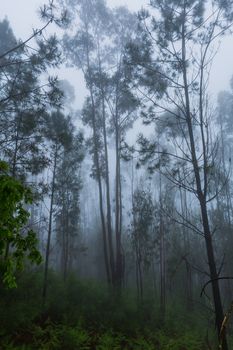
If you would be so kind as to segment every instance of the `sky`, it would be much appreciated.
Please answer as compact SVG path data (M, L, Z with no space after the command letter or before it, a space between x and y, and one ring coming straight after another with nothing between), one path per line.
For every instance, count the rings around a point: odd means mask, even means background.
M7 17L15 34L17 38L24 40L32 33L32 28L37 29L41 27L41 22L38 15L38 10L40 6L46 2L46 0L0 0L1 6L0 21L6 17ZM83 80L82 74L79 72L65 68L67 69L59 69L59 78L68 80L75 88L76 97L75 108L81 108L86 94L85 86ZM111 7L120 6L125 6L129 8L129 10L137 12L143 6L147 4L149 0L107 0L107 4Z
M0 0L1 4L1 8L0 19L2 19L7 16L11 24L15 31L15 32L19 33L19 36L27 36L33 26L35 28L40 26L40 21L36 13L41 4L46 3L46 0ZM107 0L107 4L112 7L125 5L132 11L138 11L143 6L147 4L150 0Z
M46 1L44 0L1 0L1 9L0 20L7 17L17 37L25 40L32 32L32 28L36 29L41 27L41 23L38 16L38 7ZM233 36L226 39L224 39L214 61L210 78L210 90L214 100L215 99L219 91L229 89L229 82L233 73ZM78 105L80 108L85 94L85 89L80 82L82 78L80 73L74 74L72 70L60 70L59 75L62 79L66 79L70 81L72 85L76 85L76 94L78 94ZM132 11L138 11L142 6L146 6L150 0L107 0L107 4L112 7L116 6L125 5Z

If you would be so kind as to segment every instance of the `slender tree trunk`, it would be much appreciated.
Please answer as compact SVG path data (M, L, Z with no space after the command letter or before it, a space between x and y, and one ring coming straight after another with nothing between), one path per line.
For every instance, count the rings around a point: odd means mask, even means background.
M162 200L163 202L162 195L162 176L160 172L159 175L159 199L160 211L159 226L160 246L159 244L160 264L160 300L161 318L163 322L165 320L166 306L166 281L165 260L165 241L164 232L163 211L163 205Z
M137 293L137 297L138 303L139 305L140 295L140 291L139 276L138 261L137 250L135 253L135 263L136 281Z
M115 279L115 266L114 255L113 246L112 235L111 208L110 189L109 172L108 151L107 139L106 124L106 116L105 109L104 96L102 96L102 103L103 123L104 144L105 161L106 173L105 172L106 182L106 192L107 212L107 219L108 239L109 255L109 259L111 271L111 277L112 283ZM103 91L102 90L102 95L104 95Z
M136 266L136 277L137 291L138 303L139 301L142 302L143 300L143 282L142 265L140 248L140 244L138 236L138 235L136 232L135 240Z
M165 244L164 229L162 213L160 213L160 229L159 227L160 233L160 300L161 314L161 318L163 322L165 318L166 306L166 284L165 279L166 281L165 272ZM160 203L161 206L160 211L162 211L162 204Z
M12 166L12 177L15 178L16 176L16 172L17 156L18 152L19 134L19 129L21 121L21 117L18 122L16 124L16 135L14 151L13 155ZM10 244L8 241L6 244L4 259L7 260L9 254Z
M103 203L103 194L101 176L98 151L97 138L97 132L95 116L95 107L93 94L92 89L90 89L91 93L90 92L92 104L92 124L93 132L94 152L94 156L96 168L98 186L99 196L99 202L100 214L102 226L103 245L104 253L104 257L107 280L110 285L111 281L111 277L109 265L108 249L107 244L107 237L105 219Z
M231 200L230 185L228 179L225 185L225 192L227 203L227 215L229 227L232 225L231 220L233 212L232 199ZM223 127L222 114L220 112L220 125L221 143L221 151L222 155L221 159L223 167L223 173L225 174L227 173L226 164L225 150L224 137Z
M187 204L187 198L186 191L182 192L182 190L180 187L180 194L181 208L183 219L183 227L182 225L183 237L185 254L189 255L190 251L189 233L188 233L186 228L185 225L185 220L188 219ZM190 311L193 309L193 293L192 288L193 290L192 283L192 272L191 267L187 258L184 259L184 260L186 271L186 290L187 306L187 310ZM184 172L183 173L183 177L185 177Z
M97 138L96 115L96 109L95 104L93 87L91 69L89 53L89 42L87 41L86 55L87 65L87 70L88 78L90 86L89 89L91 101L92 113L92 129L93 133L94 155L94 161L96 168L97 181L98 185L99 197L99 205L102 230L103 243L104 259L106 274L108 283L111 284L111 277L109 265L109 261L107 241L107 236L105 218L104 212L103 197L103 191L102 186L100 166L99 159L99 155ZM86 24L87 34L88 32L88 25Z
M107 138L106 123L106 119L105 98L106 98L105 94L105 90L102 82L101 80L101 85L100 90L101 88L102 110L103 127L104 147L105 169L106 192L107 214L107 227L108 241L109 261L111 273L111 281L114 285L115 275L115 264L113 244L112 231L111 205L110 186L109 173L109 169L108 146ZM98 60L99 70L100 76L102 73L102 67L100 54L99 49L100 44L98 40L97 44L98 46Z
M122 185L121 166L121 158L119 153L119 226L120 244L121 262L121 283L122 287L124 283L125 271L125 259L123 247L122 242L122 236L123 218L123 211L122 192Z
M120 164L119 143L119 128L117 118L118 114L116 112L116 122L115 120L116 126L115 124L116 131L115 129L116 135L115 145L116 159L116 175L115 196L116 207L115 214L115 224L116 244L116 284L117 288L121 289L122 283L122 256L121 237L120 216Z
M215 310L216 324L218 332L219 337L222 324L224 317L221 298L220 293L219 284L217 279L218 277L212 241L212 238L209 225L206 196L207 190L206 184L207 182L206 178L207 176L207 169L204 165L204 190L202 190L200 170L196 154L196 149L193 131L191 111L190 110L189 92L189 88L187 76L186 57L186 40L185 31L186 9L184 5L184 16L182 26L182 66L183 78L185 97L186 119L188 129L192 162L195 177L196 185L196 190L199 203L201 211L202 222L205 240L207 254L210 274L210 277L212 281L212 288ZM225 332L222 338L222 350L228 350ZM202 142L204 158L205 163L205 146L202 134ZM203 128L203 123L200 127ZM202 123L204 121L199 121Z
M64 248L65 252L64 258L63 275L64 281L66 280L67 276L68 269L69 251L69 235L68 222L69 220L68 213L66 213L65 218L65 223L66 221L65 228L65 246Z
M138 269L139 271L139 278L140 294L140 299L142 303L144 295L143 281L143 277L142 266L141 255L139 251Z
M52 231L53 211L54 198L55 186L56 171L57 165L58 150L58 146L56 143L55 147L54 162L52 178L51 195L50 207L49 216L49 222L48 233L46 249L45 263L44 272L43 288L42 293L42 306L44 306L46 301L47 294L48 278L49 258L50 254L50 250L51 240Z

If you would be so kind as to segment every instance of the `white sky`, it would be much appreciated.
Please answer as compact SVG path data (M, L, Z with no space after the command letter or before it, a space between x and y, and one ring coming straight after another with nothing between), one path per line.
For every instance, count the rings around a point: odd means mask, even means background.
M37 14L38 7L46 1L44 0L0 0L1 7L0 20L7 16L13 29L15 34L18 38L25 39L31 34L32 28L36 29L41 27L41 23ZM233 73L233 36L224 40L214 61L210 81L210 88L214 98L219 91L229 89L229 82ZM76 92L80 96L78 106L81 107L81 102L83 99L85 91L83 84L80 80L82 80L81 76L78 72L74 77L74 73L68 70L64 71L60 70L61 79L65 79L70 80L71 84L76 86ZM142 6L146 6L150 0L107 0L108 5L113 6L126 5L131 11L138 11ZM78 84L79 88L77 88Z
M1 9L0 20L7 16L13 28L18 35L21 36L27 35L30 31L32 27L36 27L40 26L40 22L36 13L40 5L46 3L46 0L0 0ZM147 4L150 0L107 0L107 4L112 7L124 5L128 7L132 11L137 11L143 6Z

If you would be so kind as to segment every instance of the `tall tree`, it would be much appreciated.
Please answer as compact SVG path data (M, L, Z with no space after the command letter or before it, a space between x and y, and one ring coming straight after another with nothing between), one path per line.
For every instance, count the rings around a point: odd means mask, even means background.
M72 268L73 261L77 259L77 254L81 247L79 247L80 235L80 193L82 186L80 175L80 168L83 157L83 138L81 134L74 136L71 144L68 149L64 150L60 164L58 165L55 185L56 189L55 198L56 209L55 213L56 227L56 232L57 240L61 249L61 269L64 280L66 279L68 271Z
M156 219L156 209L153 203L151 193L142 189L137 189L135 192L133 197L132 220L131 227L132 225L132 242L135 254L136 268L136 279L137 285L138 297L142 302L144 293L144 272L147 267L151 264L153 253L154 255L154 249L156 237L155 227L154 223Z
M111 240L111 220L108 206L108 224L106 225L103 188L103 174L105 174L108 181L108 170L104 171L102 164L103 156L102 149L103 142L101 130L104 124L104 119L101 123L99 116L98 103L96 100L96 89L93 79L96 71L95 69L97 60L98 43L101 39L104 42L106 31L109 27L108 16L108 12L104 1L77 1L68 0L67 3L73 16L74 20L79 19L79 25L78 30L73 33L68 34L64 36L65 51L72 65L81 69L84 75L89 94L84 111L84 121L91 126L92 134L93 175L97 180L99 195L99 206L102 231L105 268L108 282L112 283L114 276L113 250ZM107 156L106 139L105 141L105 157ZM107 193L107 202L109 206L109 190ZM93 15L90 22L90 13L93 13Z
M112 12L107 8L105 2L101 0L95 1L77 1L72 9L73 17L77 16L80 25L78 31L74 33L70 33L64 37L65 51L73 64L82 69L89 93L83 111L83 122L92 128L91 151L93 158L93 174L98 182L99 194L100 214L102 226L104 253L106 270L108 281L113 284L121 287L123 276L123 254L121 241L122 231L122 200L121 177L121 145L128 127L132 124L133 114L138 102L131 92L127 83L124 67L124 48L127 41L132 35L135 25L135 19L126 9L120 8ZM115 146L115 189L111 191L111 184L109 172L109 134L114 136ZM115 193L115 225L112 224L112 193ZM115 243L113 239L113 230L115 226ZM69 6L75 3L71 1L66 1ZM106 195L104 196L104 186L106 186ZM90 12L94 13L90 20Z
M58 49L58 43L55 36L51 36L46 40L37 38L39 32L35 31L33 35L25 42L17 41L11 29L8 21L4 20L0 25L0 34L2 38L0 49L0 84L1 88L0 99L0 128L1 132L0 143L0 155L9 162L12 176L25 178L28 174L36 174L42 171L47 162L47 158L42 146L43 142L42 129L43 119L46 109L52 105L57 105L60 103L61 93L56 84L56 79L50 78L43 85L41 80L42 74L47 73L47 69L58 65L60 61L60 55ZM32 49L29 45L29 40L34 41L35 48ZM51 17L44 28L44 30L51 21ZM44 32L42 27L40 33Z
M54 205L56 189L56 181L57 171L61 157L65 149L69 148L72 142L72 138L73 126L69 118L65 117L61 112L57 111L47 115L47 121L45 133L47 137L50 147L51 176L50 191L50 202L48 224L48 233L47 238L45 258L44 275L42 295L42 305L44 306L46 301L48 284L48 276L49 262L51 246L51 241L53 229L54 209Z
M135 65L135 77L138 83L137 89L152 105L156 110L157 116L148 114L148 121L158 118L158 112L165 111L174 116L174 121L178 118L187 130L184 147L178 142L179 151L171 153L168 147L162 152L162 156L172 161L177 170L173 172L166 172L166 167L164 168L167 176L176 186L182 186L195 195L201 215L203 236L204 236L212 287L218 336L224 350L228 349L225 332L221 329L224 316L220 292L219 283L208 210L208 203L215 198L216 194L212 189L210 185L212 173L208 170L213 166L215 159L214 149L210 145L210 118L207 100L207 91L208 69L215 40L225 33L231 24L231 18L226 18L222 2L209 2L185 0L181 2L161 0L162 1L150 1L151 9L156 11L154 16L143 10L140 15L142 32L140 40L136 43L131 45L131 66ZM144 161L153 158L155 154L159 154L156 143L154 143L154 153L152 145L143 140L141 144L147 152ZM178 176L180 163L185 164L185 182ZM207 4L211 10L207 12ZM228 13L232 13L231 6ZM137 44L141 41L142 45Z

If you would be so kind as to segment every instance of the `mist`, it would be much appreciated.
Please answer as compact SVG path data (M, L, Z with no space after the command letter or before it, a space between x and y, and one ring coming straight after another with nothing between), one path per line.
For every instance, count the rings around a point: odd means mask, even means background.
M170 349L176 350L217 349L230 350L233 346L232 323L232 257L233 233L232 177L233 95L232 46L233 6L231 1L174 0L170 1L85 0L23 1L16 4L11 0L2 5L0 24L0 229L0 349Z

